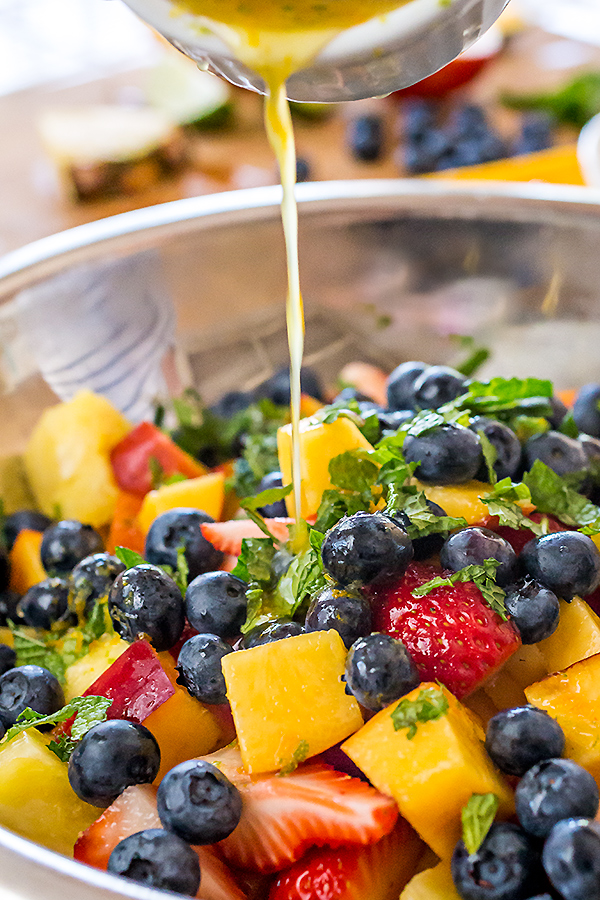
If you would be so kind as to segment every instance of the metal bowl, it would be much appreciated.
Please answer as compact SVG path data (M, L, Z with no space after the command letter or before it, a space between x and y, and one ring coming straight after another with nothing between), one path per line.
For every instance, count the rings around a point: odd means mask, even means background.
M364 181L308 184L298 186L302 276L307 318L307 360L331 383L344 362L360 358L389 368L406 358L452 363L458 353L452 335L469 335L492 351L484 374L550 376L562 388L600 379L600 191L537 185L475 185L471 187L443 182ZM191 199L126 213L38 241L0 260L0 400L4 454L19 451L41 410L59 396L70 397L83 383L101 389L135 419L147 414L155 395L194 384L209 403L225 390L256 385L287 361L284 320L285 268L279 213L280 189L267 188ZM4 898L100 900L108 895L151 900L157 893L79 864L0 828L0 882Z

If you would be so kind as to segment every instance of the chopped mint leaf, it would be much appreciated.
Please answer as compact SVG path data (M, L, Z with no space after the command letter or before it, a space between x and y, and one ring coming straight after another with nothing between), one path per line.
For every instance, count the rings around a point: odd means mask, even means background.
M474 337L469 335L450 335L453 342L458 344L459 348L468 354L464 361L454 366L454 369L466 377L472 376L490 357L490 350L486 348L476 346Z
M377 441L380 431L378 418L375 411L365 411L361 409L357 401L353 399L336 401L320 410L316 415L318 420L326 424L331 424L341 417L350 419L370 443Z
M292 615L304 604L314 598L328 583L323 568L320 549L325 536L311 528L310 539L310 546L294 558L285 574L281 577L277 589L277 594L287 604L288 610L283 615Z
M58 740L52 739L48 744L48 749L52 752L63 762L68 762L73 751L77 745L77 741L72 740L65 732L59 736Z
M330 460L328 468L332 484L337 487L347 491L361 493L365 491L370 493L371 489L377 478L379 470L378 466L370 457L369 451L361 450L351 450L334 457Z
M417 732L417 723L423 723L436 720L447 714L449 706L448 701L441 689L430 687L420 691L416 699L412 700L406 698L402 699L391 714L394 730L397 731L404 728L408 728L407 739L412 740Z
M545 417L535 417L527 415L518 415L511 419L508 424L515 433L521 444L523 444L533 436L547 432L550 428L550 423Z
M243 500L240 505L247 511L251 510L255 511L264 506L269 505L284 499L293 491L293 484L282 487L276 487L265 490L253 497L248 497Z
M467 850L470 855L477 852L487 835L493 823L499 804L499 798L491 792L484 794L473 794L461 811L463 841Z
M348 514L349 508L348 499L341 494L339 490L329 489L323 492L315 522L315 528L324 533L334 526L341 519Z
M182 594L185 595L188 584L189 566L185 554L185 547L182 543L177 549L177 566L174 570L172 566L164 564L159 567L174 580Z
M600 72L591 70L577 75L571 80L557 89L546 92L521 95L510 93L504 94L501 98L501 102L505 105L517 110L536 110L544 112L560 123L574 126L580 130L590 118L600 111Z
M485 382L479 381L469 382L467 394L458 399L462 408L467 409L474 415L486 415L510 412L514 415L519 412L526 413L534 408L539 416L551 411L549 400L553 392L551 381L534 378L520 379L516 378L506 379L498 377Z
M573 415L572 410L569 410L562 421L558 430L567 436L575 439L579 437L579 429L576 424Z
M424 492L419 491L407 500L401 510L410 518L410 525L408 529L408 533L412 540L432 534L445 533L468 526L465 519L446 516L436 516L429 507Z
M254 583L270 586L272 582L272 560L276 551L273 540L269 538L245 538L242 542L242 549L236 565L232 573L250 585Z
M531 492L532 502L540 512L552 515L568 526L586 526L586 534L600 533L600 515L600 508L576 491L571 488L566 480L558 475L540 460L536 460L529 472L525 473L523 480Z
M489 607L501 617L505 622L508 618L504 602L505 592L495 581L495 572L500 563L494 559L486 559L482 565L470 565L446 577L438 576L413 590L412 595L417 598L426 596L434 590L440 587L450 587L457 583L472 582L477 586Z
M515 503L521 500L531 502L531 494L527 485L522 482L512 482L509 476L497 482L494 486L483 499L488 500L500 500L509 501Z
M65 663L61 654L56 648L56 637L49 633L40 633L35 637L20 631L17 627L11 626L16 656L16 666L32 664L48 669L63 685L65 681Z
M541 536L545 531L543 524L535 522L525 515L518 502L523 500L531 503L531 494L528 487L523 482L513 483L510 478L506 477L496 484L494 489L480 499L487 505L490 514L498 517L500 525L515 529L528 529L537 536Z
M43 715L27 707L18 717L16 724L7 730L1 743L7 743L19 734L31 728L38 728L45 725L50 725L54 726L76 716L71 728L71 737L73 741L79 741L92 727L107 719L107 711L113 700L100 696L76 697L55 713L48 715ZM63 743L61 747L61 753L66 749Z
M477 431L484 459L488 474L489 483L493 485L498 481L494 465L497 459L497 450L485 434L484 430L480 427Z
M306 760L310 750L308 742L304 740L301 740L293 754L290 761L281 768L278 773L279 776L287 776L297 769L298 765Z
M120 546L115 547L115 554L120 561L128 569L141 564L146 564L146 561L141 554L126 547Z

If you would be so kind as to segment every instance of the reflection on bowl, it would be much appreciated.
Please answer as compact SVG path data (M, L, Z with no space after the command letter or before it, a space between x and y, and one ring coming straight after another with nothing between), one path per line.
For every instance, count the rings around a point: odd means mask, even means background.
M578 140L577 151L578 161L586 183L592 187L600 187L600 113L591 119L584 127L581 132Z

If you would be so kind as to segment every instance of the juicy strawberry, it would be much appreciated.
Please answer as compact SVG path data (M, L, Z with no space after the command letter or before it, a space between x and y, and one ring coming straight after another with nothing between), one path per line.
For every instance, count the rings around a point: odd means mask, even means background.
M239 788L243 799L243 811L239 825L229 837L215 845L228 862L235 866L263 872L276 871L296 861L310 846L317 845L367 844L377 841L392 830L398 817L397 807L393 801L359 779L341 773L322 763L312 762L303 765L287 776L272 774L251 776L245 773L237 748L227 748L204 758L216 765Z
M497 670L520 645L520 640L512 622L505 622L485 603L479 590L473 583L458 583L450 587L437 588L423 598L412 597L412 590L436 577L449 574L439 568L412 562L401 581L380 588L372 592L374 619L374 630L389 634L403 641L411 654L423 681L438 680L460 699L475 690L487 677Z
M260 538L265 536L258 526L248 518L223 522L201 523L202 535L217 549L228 555L237 556L241 553L243 538ZM293 524L294 519L284 518L273 518L264 520L266 525L275 539L279 541L287 541L289 537L288 525Z
M399 894L413 874L423 849L422 843L404 820L399 820L395 829L376 843L360 848L348 846L335 850L329 848L312 850L285 872L279 875L271 890L268 900L397 900Z
M116 845L125 838L139 831L151 828L162 828L156 806L156 789L149 785L140 785L127 788L77 840L74 851L75 859L101 869L107 869L109 856ZM200 859L201 873L201 884L197 896L203 900L245 900L245 895L240 889L223 861L209 847L194 847Z

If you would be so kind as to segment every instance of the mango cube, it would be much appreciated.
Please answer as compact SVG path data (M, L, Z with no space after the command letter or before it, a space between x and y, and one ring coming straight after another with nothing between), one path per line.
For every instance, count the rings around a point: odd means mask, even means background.
M227 655L221 661L244 767L251 774L277 770L322 752L361 727L363 721L357 701L345 693L345 686L342 679L347 651L338 632L331 630L304 634Z
M491 700L498 710L526 704L524 689L531 684L543 678L548 674L549 670L536 644L530 645L521 645L496 674L484 684L482 689Z
M408 883L400 895L400 900L460 900L460 897L454 885L448 861L442 861L435 866L418 873Z
M300 449L302 469L301 512L303 518L315 515L319 507L323 492L332 487L328 468L330 460L345 452L358 449L372 449L371 445L362 434L354 422L347 418L341 417L328 425L313 418L305 418L300 421ZM279 461L284 485L292 483L292 450L291 425L286 425L279 428L277 436ZM296 499L292 493L286 500L291 515L296 516Z
M23 596L32 586L45 579L47 575L41 560L40 550L43 537L41 532L28 529L24 529L19 532L9 553L10 565L10 588Z
M80 832L89 827L98 816L98 809L81 801L73 791L69 783L66 764L47 748L45 739L38 732L26 731L7 743L0 745L0 824L31 840L63 854L72 856L74 844Z
M525 692L528 702L544 710L560 724L565 734L566 742L565 755L589 771L600 785L600 653L585 659L526 688Z
M138 525L145 535L156 517L169 510L181 507L199 509L207 513L215 519L219 520L223 509L225 476L222 472L215 472L160 487L147 493L144 498L138 517Z
M458 485L434 485L417 482L420 489L424 491L427 498L441 506L446 512L448 516L465 518L469 526L487 522L491 518L487 505L480 500L481 496L486 496L490 491L490 485L476 480L472 480L464 484ZM535 508L529 503L520 502L519 504L525 513Z
M86 654L67 668L65 674L65 684L64 688L66 702L77 696L81 696L97 679L104 672L109 668L122 653L129 649L129 644L116 635L106 634L91 644Z
M382 793L392 796L398 804L401 813L437 855L443 859L450 857L461 834L461 810L473 793L482 794L492 792L500 798L499 815L506 817L513 809L512 793L500 773L495 769L485 751L483 730L469 711L446 689L434 683L424 683L403 698L415 702L425 690L443 694L448 704L447 711L438 718L417 723L414 735L406 728L395 729L392 714L399 704L395 703L380 712L344 743L342 749Z
M575 663L600 652L600 619L587 603L578 597L574 597L570 603L560 600L560 620L556 631L550 636L536 645L547 667L549 673L565 669Z

